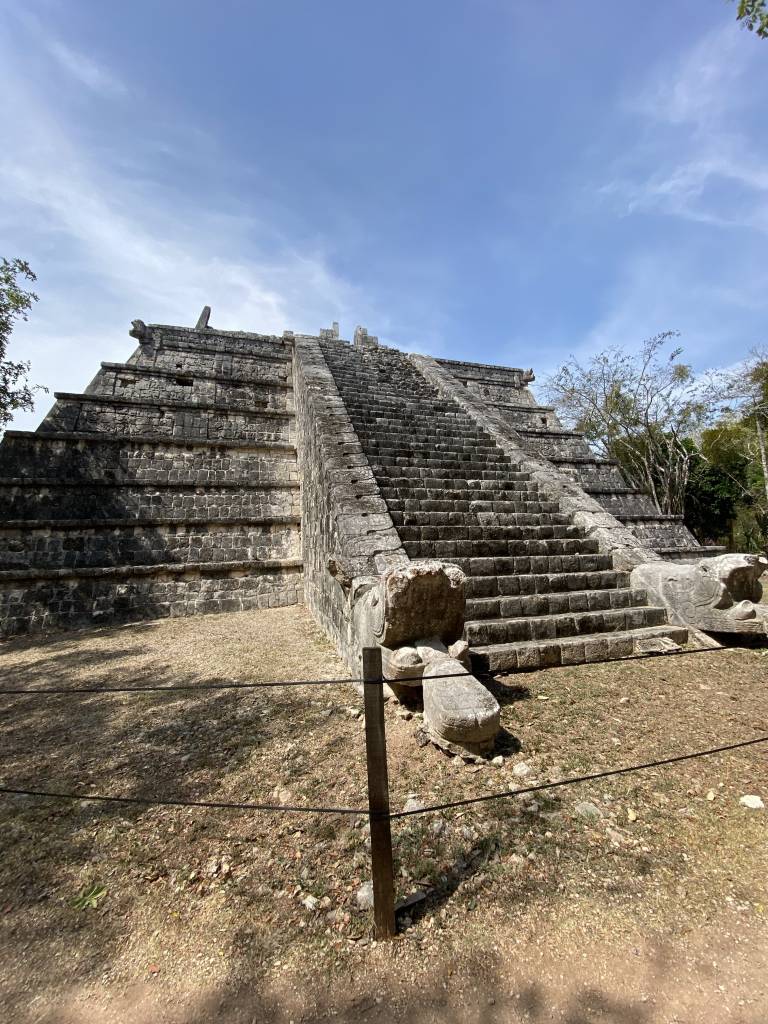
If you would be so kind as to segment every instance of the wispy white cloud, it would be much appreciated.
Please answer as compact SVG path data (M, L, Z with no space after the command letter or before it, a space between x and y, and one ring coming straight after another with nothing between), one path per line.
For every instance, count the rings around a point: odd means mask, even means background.
M212 305L214 326L279 333L286 328L315 331L335 319L351 330L353 316L363 315L385 328L366 296L332 271L321 244L297 244L283 234L278 223L268 222L269 212L251 208L244 216L234 215L231 201L211 190L203 197L173 195L152 179L152 161L134 151L131 164L110 157L104 138L96 156L62 117L45 81L32 89L0 38L0 89L7 100L0 117L4 145L0 157L0 222L9 254L27 257L38 272L41 300L28 324L20 325L12 341L16 356L31 359L35 380L60 390L80 390L93 375L100 360L125 358L134 346L126 336L130 320L138 316L151 322L193 323L203 304ZM49 39L40 44L88 87L115 101L124 96L117 81L93 64L82 64L69 47ZM39 421L40 413L18 415L13 425L29 428Z
M618 107L625 124L635 125L635 142L622 152L607 155L608 178L597 188L601 204L633 222L635 238L617 264L602 313L577 349L581 356L613 344L635 347L643 338L669 328L681 329L687 356L700 366L714 365L761 341L754 331L760 312L768 313L768 267L763 257L768 224L768 138L759 129L762 116L756 101L768 86L768 68L762 65L763 56L732 23L708 33L675 59L664 58L634 93L623 98ZM668 231L642 218L651 215L670 219Z
M715 226L745 228L768 232L768 152L756 147L754 134L746 129L757 93L755 82L768 87L768 76L759 63L760 55L732 24L708 33L675 62L665 61L636 94L625 98L622 105L627 115L641 118L638 144L613 162L613 177L599 188L601 196L617 202L625 215L652 211ZM749 81L754 88L744 88Z
M708 31L680 57L662 62L638 91L624 100L626 108L653 120L673 125L695 125L703 128L718 122L733 109L738 88L750 65L761 58L759 53L745 44L745 39L733 23Z
M128 90L126 86L122 81L91 58L56 39L46 39L45 45L48 52L54 59L60 68L81 84L99 94L117 96L126 94Z

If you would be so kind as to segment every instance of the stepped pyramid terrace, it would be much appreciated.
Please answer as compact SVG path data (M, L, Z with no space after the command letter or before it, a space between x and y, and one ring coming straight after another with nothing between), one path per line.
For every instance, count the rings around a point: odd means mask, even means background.
M306 603L357 677L362 646L381 645L386 673L395 694L414 687L423 695L427 732L437 744L478 754L489 749L498 728L498 706L479 676L673 650L706 633L766 633L759 578L768 563L762 558L700 547L679 518L658 515L650 496L627 486L617 465L595 457L581 436L563 428L552 408L539 404L530 388L534 371L410 355L385 345L359 327L351 342L340 339L337 324L312 336L285 332L281 337L211 328L206 306L195 328L133 323L137 347L124 363L104 363L83 394L56 393L54 406L35 432L7 431L0 447L0 626L4 638L44 630Z

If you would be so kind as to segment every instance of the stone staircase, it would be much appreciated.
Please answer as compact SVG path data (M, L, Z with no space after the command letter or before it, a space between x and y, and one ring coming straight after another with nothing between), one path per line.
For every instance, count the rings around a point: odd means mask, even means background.
M597 542L586 537L495 444L456 403L439 396L402 352L369 345L358 347L327 337L321 341L322 350L405 549L411 559L436 558L458 564L468 576L465 633L476 667L485 671L498 672L613 659L634 654L639 640L687 641L686 629L669 625L665 609L649 605L644 591L629 588L629 575L613 570L611 557L598 552Z
M627 485L617 462L594 455L582 434L563 428L553 407L539 405L528 386L535 378L532 371L452 360L442 359L438 363L456 382L494 411L513 429L522 448L532 456L546 459L562 474L569 477L633 532L644 545L655 550L666 559L693 560L723 553L725 549L717 546L701 547L684 524L682 516L661 515L650 495Z

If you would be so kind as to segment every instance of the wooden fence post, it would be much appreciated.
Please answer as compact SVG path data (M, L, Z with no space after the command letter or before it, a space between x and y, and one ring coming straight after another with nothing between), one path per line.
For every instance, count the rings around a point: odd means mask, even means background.
M390 819L383 692L381 650L377 647L363 649L364 700L368 788L375 931L377 939L391 938L395 933L393 866Z

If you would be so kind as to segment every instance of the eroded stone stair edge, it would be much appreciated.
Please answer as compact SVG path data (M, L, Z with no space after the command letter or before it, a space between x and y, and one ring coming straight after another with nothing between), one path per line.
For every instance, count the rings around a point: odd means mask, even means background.
M546 460L533 458L526 452L519 435L494 409L490 408L465 388L432 357L411 354L411 361L438 392L455 401L474 421L491 435L502 450L535 480L549 500L557 501L561 511L569 516L574 524L582 528L587 536L596 539L602 553L610 554L614 559L615 568L626 571L646 562L662 560L655 551L643 545L632 532L573 481L559 472Z
M299 335L294 338L294 390L296 414L298 459L302 480L302 536L306 603L356 677L360 675L360 645L351 621L351 587L355 577L375 577L390 568L407 565L409 561L339 392L316 337Z

